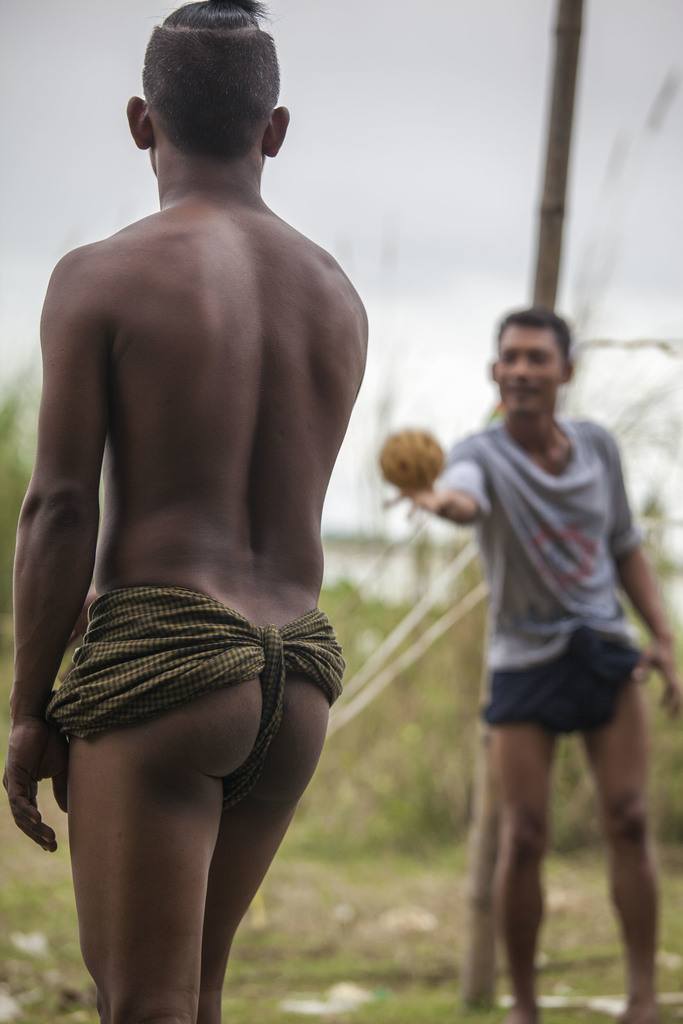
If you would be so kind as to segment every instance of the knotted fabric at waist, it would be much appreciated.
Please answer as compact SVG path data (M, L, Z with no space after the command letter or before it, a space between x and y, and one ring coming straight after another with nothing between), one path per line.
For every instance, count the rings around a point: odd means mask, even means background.
M71 670L49 703L46 714L64 733L84 738L108 729L130 725L163 713L198 696L257 676L261 679L263 707L258 737L248 760L226 780L226 801L236 803L254 784L282 717L285 678L288 671L302 673L321 688L331 706L340 695L345 664L334 631L325 613L316 609L283 626L253 626L246 618L207 595L177 587L137 586L113 590L93 602L83 643L75 652Z

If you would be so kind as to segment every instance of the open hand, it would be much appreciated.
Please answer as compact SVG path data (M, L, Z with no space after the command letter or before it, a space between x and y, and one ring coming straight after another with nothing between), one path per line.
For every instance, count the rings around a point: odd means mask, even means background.
M411 515L421 509L436 515L442 515L449 502L450 496L445 492L432 489L426 489L417 491L405 490L401 490L398 500L408 499L412 504Z
M60 809L67 810L68 743L55 727L40 718L26 716L15 720L10 733L7 757L3 781L16 825L30 838L44 849L53 852L58 848L54 831L43 822L37 807L38 780L51 777L55 796Z
M664 686L660 704L674 717L678 716L683 708L683 689L676 665L674 646L672 642L656 641L645 655L650 666L659 672L663 678Z

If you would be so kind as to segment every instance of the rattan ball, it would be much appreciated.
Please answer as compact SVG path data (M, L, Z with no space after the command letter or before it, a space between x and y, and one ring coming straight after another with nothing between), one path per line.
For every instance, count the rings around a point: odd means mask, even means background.
M385 442L380 453L380 466L384 479L402 490L413 491L430 489L444 468L445 460L444 451L435 437L427 431L407 429L391 435Z

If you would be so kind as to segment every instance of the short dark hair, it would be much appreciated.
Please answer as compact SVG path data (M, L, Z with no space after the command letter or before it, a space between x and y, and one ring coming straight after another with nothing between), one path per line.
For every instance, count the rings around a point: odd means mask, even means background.
M538 329L546 329L552 331L565 361L570 363L572 356L572 339L570 327L565 320L547 308L539 306L509 312L500 323L497 336L497 344L499 348L504 333L508 327L515 326L528 327Z
M153 31L146 53L143 74L143 87L146 100L158 115L171 142L181 151L229 159L245 155L257 139L259 130L264 128L278 100L280 84L278 59L273 38L260 29L258 19L266 14L264 6L256 0L210 0L183 5Z

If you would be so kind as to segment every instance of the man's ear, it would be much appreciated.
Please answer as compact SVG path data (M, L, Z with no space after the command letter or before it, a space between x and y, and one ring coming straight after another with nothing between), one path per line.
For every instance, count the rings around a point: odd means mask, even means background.
M575 371L574 363L569 360L566 360L564 370L562 383L567 384L571 381L574 375L574 369Z
M142 150L148 150L154 148L155 144L154 132L148 109L147 103L141 98L136 96L130 99L127 106L127 115L130 131L136 146Z
M265 131L262 142L262 152L263 156L272 158L277 156L284 142L290 121L290 114L288 109L284 107L278 107L273 112Z
M500 361L496 360L491 363L489 368L490 378L494 383L499 384L499 376L498 372L499 368L499 362Z

